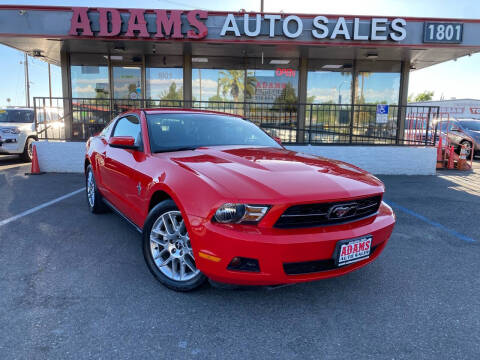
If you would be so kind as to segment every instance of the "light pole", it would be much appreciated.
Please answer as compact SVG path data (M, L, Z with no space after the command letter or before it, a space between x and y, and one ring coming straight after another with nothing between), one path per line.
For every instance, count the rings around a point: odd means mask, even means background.
M341 89L343 85L344 84L348 82L345 80L343 80L341 84L337 87L338 95L338 104L340 104L341 106L342 102Z
M24 56L24 63L25 83L25 89L26 103L26 107L29 108L30 106L30 83L29 78L28 59L28 55L25 51Z
M262 12L263 14L264 10L264 0L261 0L260 12Z

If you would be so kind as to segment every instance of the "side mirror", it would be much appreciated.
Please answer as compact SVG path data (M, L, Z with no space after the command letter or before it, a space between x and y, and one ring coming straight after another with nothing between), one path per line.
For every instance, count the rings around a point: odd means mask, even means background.
M135 145L135 140L133 137L129 136L115 136L110 138L108 142L110 146L115 148L132 149L137 149L138 147L139 146Z
M280 138L279 137L273 136L272 138L280 145L282 145L282 142Z
M459 132L463 132L462 131L459 127L453 126L451 129L451 131Z

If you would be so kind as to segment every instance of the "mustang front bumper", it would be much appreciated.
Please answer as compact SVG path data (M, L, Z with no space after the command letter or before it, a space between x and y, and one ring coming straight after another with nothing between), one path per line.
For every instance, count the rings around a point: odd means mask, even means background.
M364 266L377 258L384 248L394 228L395 217L391 208L382 202L378 213L371 217L346 224L300 229L288 229L266 228L248 225L229 225L213 223L209 220L198 217L189 216L191 238L197 267L209 278L218 282L248 285L274 285L310 281L343 275ZM352 264L339 267L335 267L334 256L338 241L359 238L367 235L372 235L371 253L370 257ZM258 272L231 270L227 269L234 256L258 260L259 268Z

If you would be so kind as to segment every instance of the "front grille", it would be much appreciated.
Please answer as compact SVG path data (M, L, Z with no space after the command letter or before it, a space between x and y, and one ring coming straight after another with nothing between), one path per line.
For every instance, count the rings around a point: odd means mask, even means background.
M338 268L335 263L335 259L328 259L326 260L320 260L304 262L286 263L283 264L284 271L288 275L297 275L313 273L336 269ZM370 257L374 253L378 245L372 247L371 250ZM354 263L347 265L340 267L342 268L347 267L356 263Z
M337 224L351 222L375 214L379 209L381 201L381 196L375 196L366 198L340 202L319 203L296 205L289 207L276 222L275 227L280 228L293 228L312 227ZM337 210L348 209L342 216L336 216L331 210Z

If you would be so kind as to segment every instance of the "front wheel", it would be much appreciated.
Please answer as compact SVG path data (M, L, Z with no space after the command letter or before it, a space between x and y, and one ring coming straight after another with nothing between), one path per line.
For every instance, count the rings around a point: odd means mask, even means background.
M91 165L88 165L86 172L86 186L87 204L91 213L102 213L108 211L107 207L103 201L103 197L98 190L95 180L93 171Z
M201 286L207 278L197 269L188 232L182 215L178 208L172 200L165 200L154 207L150 212L143 230L143 251L144 257L150 271L162 284L171 289L184 292L193 290Z
M25 145L23 153L20 155L23 161L30 162L32 161L33 153L33 142L36 141L32 138L28 138L25 143Z

